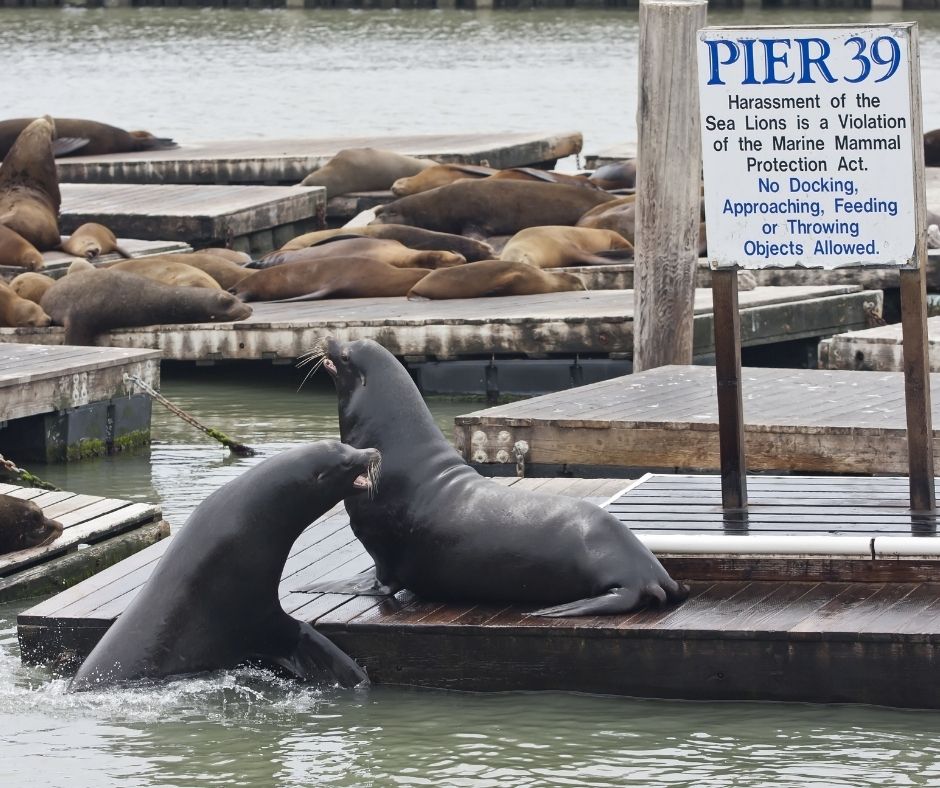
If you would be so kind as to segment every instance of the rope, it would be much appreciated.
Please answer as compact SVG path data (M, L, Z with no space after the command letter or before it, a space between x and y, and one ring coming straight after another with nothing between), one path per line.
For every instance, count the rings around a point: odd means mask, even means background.
M241 456L255 456L257 452L253 448L233 440L220 431L203 425L190 415L172 403L137 376L125 373L123 377L125 385L132 382L171 412L195 428L222 444L235 454Z
M22 468L18 467L17 465L0 454L0 466L10 474L33 487L55 491L61 491L61 489L43 480Z

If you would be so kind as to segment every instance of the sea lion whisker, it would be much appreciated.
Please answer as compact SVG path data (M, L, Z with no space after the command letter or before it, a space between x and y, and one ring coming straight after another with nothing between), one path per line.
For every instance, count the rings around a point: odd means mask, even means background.
M320 367L324 362L326 360L326 356L323 356L312 366L303 379L301 383L298 387L297 391L300 391L307 381Z
M374 497L377 491L378 480L381 466L381 456L378 456L369 462L367 469L367 478L369 482L369 489L368 493L370 497Z

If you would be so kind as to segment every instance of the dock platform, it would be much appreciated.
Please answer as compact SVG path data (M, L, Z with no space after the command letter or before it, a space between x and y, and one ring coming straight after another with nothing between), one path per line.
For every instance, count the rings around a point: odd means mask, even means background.
M497 168L554 164L555 160L581 152L582 137L579 132L537 133L507 133L392 135L339 138L230 140L183 144L177 149L91 156L73 156L56 159L59 178L62 183L85 183L295 185L344 148L372 147L435 160L441 163L483 164Z
M637 468L712 471L720 470L717 400L714 368L701 366L666 366L458 416L455 420L454 442L464 458L488 474L515 473L516 459L512 449L520 440L527 444L526 465L541 476L560 471L582 475L624 475ZM742 375L745 450L748 470L818 473L906 474L908 464L903 374L803 369L743 368ZM940 462L940 431L935 432L935 452ZM940 375L932 375L932 386L940 388ZM940 417L940 403L934 403L934 417Z
M821 341L819 347L819 362L821 367L828 369L867 370L874 371L899 371L903 369L902 325L898 323L837 334ZM931 372L940 372L940 315L927 319L928 342L928 359Z
M720 516L718 477L645 477L623 491L623 479L505 479L501 483L601 501L608 496L610 510L657 550L672 575L691 584L691 596L681 605L614 616L548 619L527 616L536 605L450 605L420 600L405 591L390 598L296 591L310 583L339 579L369 569L372 560L352 533L341 504L308 528L296 542L283 571L279 594L285 611L315 626L365 666L374 683L479 691L561 690L662 698L850 702L929 708L940 708L940 685L933 679L940 640L940 584L924 579L936 577L940 547L931 522L913 521L905 506L907 479L760 478L751 480L751 529L728 531ZM18 615L18 635L24 660L76 666L133 599L167 546L167 540ZM656 540L671 539L670 552L655 547ZM681 548L701 541L698 552Z
M61 232L69 233L85 222L97 222L105 225L117 235L149 240L168 239L187 243L195 248L202 246L227 246L246 253L260 255L279 247L295 236L325 227L325 190L319 187L308 187L76 184L62 184Z
M120 329L103 336L98 343L126 347L162 349L164 359L198 361L272 359L287 362L298 358L328 333L342 340L374 338L397 356L413 361L506 357L544 358L548 356L584 354L620 358L632 357L633 291L578 291L508 298L486 298L412 302L404 298L333 299L317 302L253 303L254 314L246 320L230 323L196 324ZM758 288L740 294L744 345L755 345L830 335L867 325L871 311L880 312L882 293L846 286ZM696 292L694 337L696 353L705 354L712 352L713 338L710 289ZM0 341L56 344L62 341L62 328L0 329Z
M0 493L33 501L42 508L47 518L58 521L64 528L63 533L53 542L47 545L0 555L0 602L49 594L64 589L125 558L169 535L169 526L161 517L160 507L149 504L62 491L53 492L10 484L0 484Z
M136 375L156 389L160 384L160 351L139 349L35 345L4 342L0 344L0 450L19 461L48 461L77 459L150 444L150 396L137 394L129 395L123 383L124 373Z

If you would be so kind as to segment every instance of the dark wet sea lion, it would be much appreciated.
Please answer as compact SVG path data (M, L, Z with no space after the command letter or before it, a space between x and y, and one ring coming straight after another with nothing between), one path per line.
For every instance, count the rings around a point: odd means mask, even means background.
M680 601L687 593L625 525L608 512L583 500L501 486L472 470L441 433L407 370L387 350L371 340L342 343L329 339L324 367L333 376L339 398L339 420L342 440L350 445L376 447L382 454L381 482L372 497L352 497L345 499L352 529L375 561L375 572L328 587L390 593L405 587L424 599L446 602L517 603L553 606L536 611L541 616L623 614L648 602Z
M218 290L222 289L218 281L208 273L181 260L175 259L178 255L159 255L116 262L109 266L109 270L126 272L139 275L164 284L176 287L202 288L212 290Z
M97 223L85 223L77 228L68 239L61 244L61 250L74 256L92 259L115 252L126 258L131 258L130 254L119 245L113 232L105 226Z
M377 208L375 223L412 225L435 231L462 234L497 235L515 233L525 228L540 225L574 225L582 215L592 208L616 198L600 190L593 190L571 185L486 178L476 181L461 181L426 192L402 198Z
M398 178L413 175L436 164L431 160L408 156L385 150L366 147L341 150L320 168L311 173L301 181L301 186L324 186L329 198L352 192L388 190Z
M51 119L47 116L31 122L17 138L0 165L0 222L16 232L40 251L48 251L59 247L61 240L58 225L58 217L61 201L56 168L52 152L52 140L56 131Z
M40 305L17 294L11 287L4 283L0 283L0 326L7 327L44 327L51 324L51 318Z
M117 127L91 120L66 118L56 118L54 121L58 138L72 140L74 144L63 149L71 154L84 156L158 149L171 149L179 146L171 139L158 138L145 131L126 131ZM4 155L13 144L18 134L35 119L31 118L0 120L0 155Z
M405 296L416 282L429 273L430 269L398 268L369 258L325 258L284 264L260 270L238 282L230 291L245 301L314 300L329 298L355 298Z
M55 280L50 277L43 274L32 272L26 272L16 276L10 281L9 286L18 296L33 302L39 304L43 295L54 284Z
M65 326L65 345L91 345L98 334L114 328L167 324L210 322L242 320L251 315L251 308L227 292L200 288L172 287L132 273L105 269L74 272L57 281L42 298L41 306L52 318L55 324Z
M421 251L412 249L397 241L356 235L348 236L339 235L322 241L312 246L296 250L271 252L261 260L263 267L335 257L367 258L400 268L415 268L434 269L466 264L466 258L453 252L439 251Z
M924 133L923 137L924 153L924 165L930 167L940 167L940 129L936 129Z
M538 226L521 231L510 238L500 253L499 259L526 263L541 268L555 268L575 266L611 264L623 259L633 259L633 245L615 231L579 227L557 226Z
M469 262L491 259L495 256L491 247L487 244L478 240L455 234L435 232L412 226L391 224L371 224L366 226L351 228L346 227L312 232L296 237L284 245L280 251L284 251L309 247L329 238L341 235L352 234L398 241L411 249L426 251L436 250L453 252L461 255Z
M397 197L406 196L423 192L467 178L487 178L499 172L496 168L474 165L455 164L437 164L412 176L400 178L392 184L391 190Z
M545 271L528 264L514 261L490 260L431 272L416 283L407 294L408 300L437 300L463 298L531 295L545 293L584 290L585 286L580 277L570 273Z
M40 270L44 265L44 260L41 252L32 244L24 238L20 234L0 223L0 265L19 267L32 271Z
M46 545L59 538L64 528L59 522L46 518L40 506L33 502L6 495L0 495L0 554L4 554Z
M595 170L590 176L590 181L594 183L601 188L610 190L619 189L631 189L636 187L636 159L630 159L621 162L603 165Z
M86 690L115 683L235 667L250 661L274 665L305 681L325 681L351 687L367 681L365 673L353 660L309 625L284 613L278 597L279 580L293 543L304 529L345 496L349 499L370 488L369 476L379 457L373 449L357 450L336 441L322 441L287 450L258 464L219 489L199 505L171 542L146 584L88 656L70 685L70 690Z

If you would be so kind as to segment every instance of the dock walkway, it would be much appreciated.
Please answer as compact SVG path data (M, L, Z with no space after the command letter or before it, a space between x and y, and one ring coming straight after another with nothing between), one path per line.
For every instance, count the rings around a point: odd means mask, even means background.
M899 371L903 369L902 325L898 323L836 334L820 342L819 351L820 366L829 369L884 371ZM929 364L931 372L940 372L940 315L927 319L927 343Z
M562 465L567 473L617 475L636 468L717 471L720 467L715 368L700 366L666 366L458 416L455 420L455 445L468 462L488 467L487 473L514 471L516 460L512 447L521 440L527 444L526 464L536 473L555 471ZM745 450L748 470L817 473L903 474L908 470L903 374L893 373L761 368L743 368L742 375ZM934 402L934 423L940 425L940 403ZM940 375L932 375L932 386L940 388Z
M422 601L405 591L391 598L296 591L311 583L338 579L367 570L373 562L350 530L345 510L339 505L308 528L296 542L282 574L280 598L285 611L316 626L366 667L373 682L469 690L563 690L664 698L854 702L940 708L940 685L934 679L940 632L940 584L923 580L935 576L940 549L936 535L911 537L912 529L933 533L934 523L913 522L904 502L907 479L764 478L752 480L752 536L725 529L718 505L720 483L716 477L645 477L621 494L623 479L502 479L502 483L596 500L613 497L610 509L645 541L672 537L674 552L684 541L712 540L691 564L689 555L662 555L673 576L690 581L691 597L681 605L623 615L559 619L529 618L531 607L504 605L449 605ZM23 659L46 662L82 659L140 590L166 546L164 541L19 615L18 631ZM767 552L767 533L791 543L790 556L778 546ZM740 545L741 539L754 539L756 556ZM915 556L905 553L912 540L919 544ZM706 571L704 580L693 576L695 568ZM740 559L739 567L719 564Z

